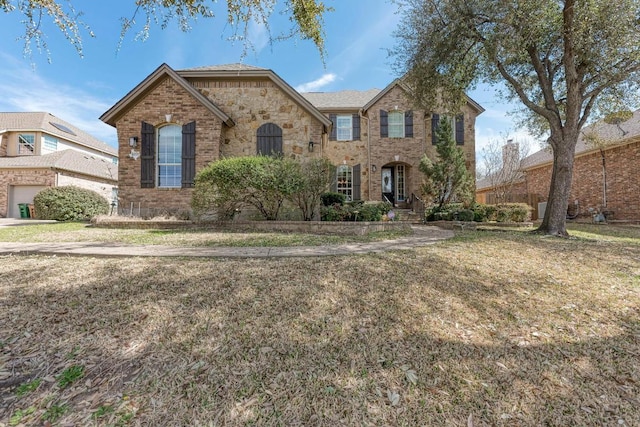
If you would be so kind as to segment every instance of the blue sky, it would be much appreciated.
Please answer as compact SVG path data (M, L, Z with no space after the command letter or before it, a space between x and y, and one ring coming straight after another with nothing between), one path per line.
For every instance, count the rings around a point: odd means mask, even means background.
M184 33L174 24L165 29L154 26L147 41L135 40L135 30L128 34L121 48L117 51L121 17L130 17L134 10L134 0L84 1L75 0L76 7L84 12L83 18L95 34L95 39L83 32L84 58L80 57L75 50L58 31L49 24L45 27L51 62L46 53L34 51L31 58L24 56L24 44L19 38L23 33L20 14L0 14L0 111L47 111L77 126L109 144L116 147L116 130L98 120L101 115L164 61L175 69L239 62L271 69L296 89L303 91L336 91L350 89L360 90L383 88L396 78L386 50L393 48L395 42L392 34L399 21L395 6L388 0L324 0L336 10L327 14L325 20L327 58L324 66L314 45L310 41L292 40L270 44L264 27L252 25L250 37L255 49L242 58L243 43L229 41L232 32L226 23L224 10L215 18L197 20L190 32ZM498 139L507 133L519 140L527 139L536 144L524 131L515 131L512 119L505 113L513 108L499 99L492 88L482 86L468 94L486 109L476 123L477 155L488 141ZM290 22L276 11L271 24L272 33L276 35L290 28Z

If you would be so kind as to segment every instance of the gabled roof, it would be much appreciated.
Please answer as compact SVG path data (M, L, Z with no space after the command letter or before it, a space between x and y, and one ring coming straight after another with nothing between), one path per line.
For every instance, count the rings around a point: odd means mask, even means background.
M117 157L118 153L116 149L92 136L66 121L46 112L0 112L0 134L7 131L18 132L42 132L62 139L67 140L92 149Z
M635 141L640 137L640 110L636 110L633 114L631 118L618 124L609 124L602 120L585 127L581 132L576 145L575 152L576 156L587 154L592 152L599 151L599 147L589 142L589 136L595 135L603 144L604 149ZM553 163L553 155L551 147L545 147L545 148L523 159L522 165L522 169L531 169Z
M162 78L169 77L175 81L204 106L220 119L228 126L234 126L233 120L220 109L209 99L192 86L180 75L165 63L163 63L153 72L99 118L104 122L115 127L115 123L118 117L124 113L131 103L145 95L147 91L153 89Z
M334 111L347 110L360 110L373 98L380 92L380 89L370 89L366 91L346 90L335 92L308 92L300 94L304 97L316 107L321 110L330 110Z
M381 91L373 98L363 107L363 111L366 111L372 107L376 103L381 99L395 87L398 86L406 92L410 94L411 90L410 87L406 84L404 82L401 78L397 78ZM465 95L468 104L472 107L477 110L478 114L480 114L486 110L481 106L469 96Z
M48 169L66 171L113 181L117 183L118 177L118 170L117 165L103 158L95 156L72 149L68 149L40 156L30 156L4 157L0 158L0 169Z
M265 78L269 79L280 89L305 109L315 118L326 126L331 126L331 121L324 115L310 102L298 92L275 73L271 70L242 64L228 64L224 65L220 65L199 67L181 70L176 72L184 78L230 77L241 78Z

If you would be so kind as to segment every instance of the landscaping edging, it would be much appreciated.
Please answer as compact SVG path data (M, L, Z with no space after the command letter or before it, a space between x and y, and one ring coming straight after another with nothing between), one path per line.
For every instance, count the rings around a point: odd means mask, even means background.
M533 222L485 222L463 221L430 221L425 224L436 226L445 229L463 229L474 230L478 227L482 227L511 228L524 228L533 226Z
M411 231L409 223L388 221L380 222L340 222L318 221L232 221L198 222L179 220L139 220L128 218L123 219L109 218L100 218L92 220L92 225L98 228L143 229L206 229L222 231L250 231L303 233L337 235L365 235L372 232L389 231Z

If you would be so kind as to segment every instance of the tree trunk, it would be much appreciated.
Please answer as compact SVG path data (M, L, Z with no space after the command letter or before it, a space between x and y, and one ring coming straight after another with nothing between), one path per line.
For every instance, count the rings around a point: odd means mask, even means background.
M547 205L545 212L544 218L537 231L550 235L561 236L569 236L566 227L566 218L567 210L571 188L575 151L575 147L577 142L577 132L565 132L564 136L560 136L559 143L552 144L553 150L553 159L552 174ZM552 135L552 141L555 137Z

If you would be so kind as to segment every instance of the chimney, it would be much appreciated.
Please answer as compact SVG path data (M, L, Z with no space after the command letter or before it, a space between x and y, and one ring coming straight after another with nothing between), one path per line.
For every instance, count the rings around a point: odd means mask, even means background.
M503 168L510 171L515 171L519 166L519 143L514 143L512 139L507 140L507 144L503 146L502 150L502 154Z

